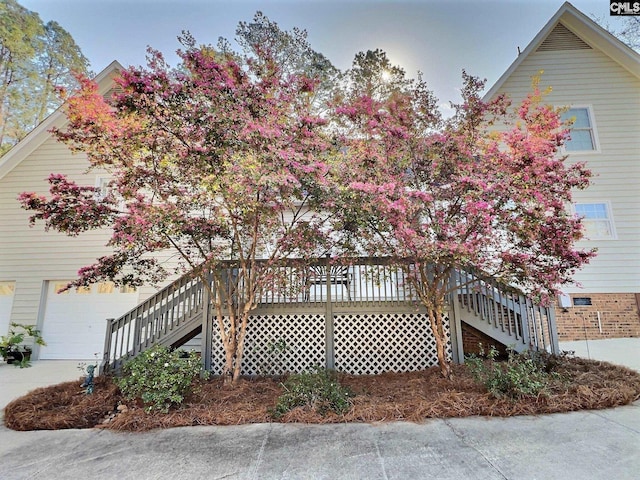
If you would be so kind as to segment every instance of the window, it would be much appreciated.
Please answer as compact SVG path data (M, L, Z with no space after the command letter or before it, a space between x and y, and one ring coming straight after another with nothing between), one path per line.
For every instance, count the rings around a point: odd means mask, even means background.
M14 294L15 290L15 283L13 282L6 282L2 281L4 282L0 282L0 296L11 296Z
M611 239L615 238L615 234L612 217L610 213L610 208L608 203L576 203L575 208L576 214L583 219L582 222L585 227L585 236L589 239Z
M97 293L100 294L110 294L115 292L115 286L114 282L108 281L104 282L101 282L97 284Z
M99 189L96 193L96 200L100 201L106 198L111 191L111 187L109 185L111 178L98 176L96 180L96 187Z
M565 147L566 151L592 151L597 150L596 145L596 138L594 128L594 124L590 108L586 107L580 107L578 108L572 108L568 110L561 115L561 120L573 122L570 128L570 139L566 140Z
M110 196L116 201L116 207L121 210L125 210L126 206L124 200L118 195L118 191L112 183L113 179L111 177L101 176L97 176L95 186L97 188L97 192L95 194L95 200L99 202Z
M114 282L110 281L104 281L106 282L101 282L97 284L97 294L110 294L119 292L122 293L134 293L137 291L135 287L127 286L122 286L118 288L116 287Z
M67 287L67 285L72 281L58 281L54 283L54 291L58 294L62 295L63 294L69 294L71 290L67 290L61 291Z
M591 297L574 297L573 300L573 305L576 306L592 306L592 301Z

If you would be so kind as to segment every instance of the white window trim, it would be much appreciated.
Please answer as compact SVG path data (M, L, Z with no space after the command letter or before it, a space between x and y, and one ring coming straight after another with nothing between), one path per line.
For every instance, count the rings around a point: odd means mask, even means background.
M588 114L592 132L594 145L594 150L567 150L563 144L562 151L565 155L585 155L598 154L602 153L600 147L599 137L594 112L592 104L571 104L559 108L566 108L567 110L574 109L586 109Z
M104 196L101 191L101 190L103 186L104 182L108 182L112 179L109 176L105 175L98 175L96 178L95 183L95 187L99 189L99 190L96 194L96 200L101 201L104 197Z
M112 181L113 177L109 175L102 174L96 176L95 187L100 190L96 193L95 198L98 202L104 199L104 197L101 192L103 186L103 182L107 183ZM121 198L116 202L116 207L121 210L125 209L125 201ZM108 190L113 193L114 192L113 188L109 188Z
M578 215L575 207L577 203L578 204L604 204L607 210L608 218L611 228L611 236L588 237L586 230L582 241L603 241L616 240L618 239L617 234L611 203L609 200L604 200L600 199L596 200L592 199L581 199L579 200L574 200L571 206L572 211L574 215Z

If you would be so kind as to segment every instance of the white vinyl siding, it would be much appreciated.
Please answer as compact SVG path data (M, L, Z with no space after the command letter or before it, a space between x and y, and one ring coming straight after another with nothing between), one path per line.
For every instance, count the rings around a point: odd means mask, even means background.
M11 321L28 324L34 324L41 320L39 313L44 281L51 278L76 278L79 268L95 263L98 257L111 253L105 245L110 236L110 231L88 231L74 238L51 230L46 233L41 221L29 228L29 213L20 207L17 197L23 191L33 191L39 194L48 194L48 178L51 173L63 173L80 184L95 186L96 174L85 174L88 163L83 155L71 154L67 148L50 138L0 180L0 271L3 276L15 280L15 285Z
M577 203L596 203L592 199L608 199L609 213L615 221L615 242L598 239L584 240L579 243L580 248L598 248L597 256L574 277L583 287L567 286L564 290L568 293L637 293L640 283L640 196L637 189L640 184L640 86L640 80L596 48L589 50L573 50L537 52L530 54L503 83L497 93L507 93L516 105L531 89L531 79L542 70L540 88L552 87L552 91L544 98L544 102L557 106L588 106L597 126L597 151L585 152L566 151L568 162L584 162L593 173L590 186L585 191L575 191L573 201Z

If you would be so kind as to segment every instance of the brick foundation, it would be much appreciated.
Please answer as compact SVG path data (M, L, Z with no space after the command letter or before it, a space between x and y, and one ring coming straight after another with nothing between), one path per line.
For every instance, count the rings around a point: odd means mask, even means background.
M462 322L462 331L463 349L465 355L472 354L480 354L480 345L485 353L489 350L490 346L494 346L494 348L500 352L500 355L506 357L506 347L501 343L463 322Z
M556 305L556 321L558 328L559 341L571 341L589 339L622 338L629 337L640 337L640 315L637 294L630 293L610 294L591 294L582 293L570 295L573 306L575 297L587 297L591 299L592 306L574 306L564 309ZM600 312L600 322L598 322L598 312Z

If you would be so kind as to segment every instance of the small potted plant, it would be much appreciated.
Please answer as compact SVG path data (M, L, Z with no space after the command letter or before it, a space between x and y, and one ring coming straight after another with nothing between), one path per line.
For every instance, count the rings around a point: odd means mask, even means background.
M40 331L33 325L25 325L17 323L11 323L8 335L0 337L0 356L9 364L13 364L22 368L30 366L30 361L32 350L32 345L23 343L26 337L31 337L34 344L43 345L47 345L41 335Z

